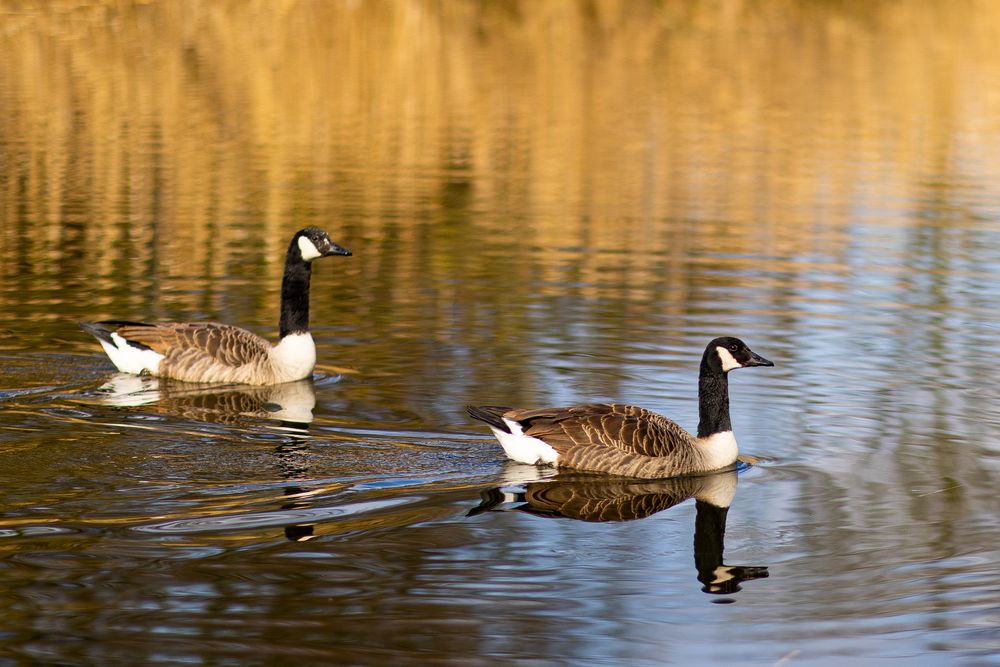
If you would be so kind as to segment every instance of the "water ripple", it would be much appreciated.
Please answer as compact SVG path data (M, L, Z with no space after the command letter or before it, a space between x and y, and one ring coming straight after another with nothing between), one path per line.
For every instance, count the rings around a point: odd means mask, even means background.
M167 535L178 535L200 533L212 533L274 527L306 522L324 522L339 518L352 517L379 511L413 501L412 499L398 498L380 500L364 501L333 507L316 507L248 513L215 515L188 519L180 519L154 523L133 527L135 532Z

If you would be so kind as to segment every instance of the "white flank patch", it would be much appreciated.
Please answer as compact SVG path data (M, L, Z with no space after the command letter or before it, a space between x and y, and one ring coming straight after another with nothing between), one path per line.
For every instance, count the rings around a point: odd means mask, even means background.
M725 347L717 346L716 349L722 365L723 371L727 372L734 369L743 367L741 363L737 361Z
M145 371L153 375L157 375L160 361L164 358L161 354L149 349L140 349L129 345L127 341L116 332L112 332L111 336L114 346L102 340L98 339L110 359L119 371L126 373L139 374Z
M286 335L270 352L273 366L280 382L286 382L304 379L310 375L315 367L316 357L315 345L310 332Z
M490 427L509 458L522 463L533 464L542 463L553 464L558 460L558 452L553 448L540 439L524 435L520 424L515 421L504 418L503 420L510 428L511 434L494 427Z
M704 457L705 466L709 471L723 468L733 464L738 456L738 446L732 430L716 433L704 438L698 438L700 449Z
M303 235L299 237L298 244L303 260L309 262L322 256L322 255L308 237Z

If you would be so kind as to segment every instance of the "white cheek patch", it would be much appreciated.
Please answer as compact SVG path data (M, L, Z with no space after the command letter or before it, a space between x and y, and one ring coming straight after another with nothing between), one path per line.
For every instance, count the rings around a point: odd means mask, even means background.
M722 369L727 372L736 368L741 368L742 364L738 362L726 348L721 346L717 346L716 349L722 364Z
M308 237L304 236L300 236L298 240L298 244L303 260L309 262L322 256L322 255Z
M733 569L732 567L723 565L716 568L713 572L713 579L711 583L717 586L726 583L734 578Z

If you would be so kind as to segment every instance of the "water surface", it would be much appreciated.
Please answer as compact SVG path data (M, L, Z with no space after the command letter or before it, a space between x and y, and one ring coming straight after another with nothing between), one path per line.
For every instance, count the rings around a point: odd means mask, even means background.
M0 571L0 662L80 664L816 664L995 664L1000 650L1000 506L1000 368L993 358L1000 320L1000 14L991 3L618 3L282 3L247 7L193 1L180 3L0 3ZM465 403L536 405L616 399L641 404L695 428L697 363L706 341L737 334L777 366L736 372L731 379L733 421L743 452L761 460L712 481L736 492L725 517L695 500L707 490L675 482L638 485L509 463L485 429L464 416ZM76 321L101 318L219 320L274 336L283 251L293 231L320 225L355 255L319 262L313 276L312 319L320 363L313 381L271 390L199 389L119 376Z

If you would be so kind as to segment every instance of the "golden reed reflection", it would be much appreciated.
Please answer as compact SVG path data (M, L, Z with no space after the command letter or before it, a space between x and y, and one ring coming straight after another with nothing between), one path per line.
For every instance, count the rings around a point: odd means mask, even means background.
M9 277L71 259L89 275L232 275L231 258L254 243L268 284L276 283L287 230L311 221L345 221L373 237L396 239L392 268L370 261L361 271L414 275L428 246L427 210L444 207L463 212L455 218L549 249L650 250L628 256L632 271L648 276L664 261L711 253L752 253L763 243L773 257L832 253L849 241L842 227L859 213L905 225L907 208L925 200L929 182L969 191L1000 176L1000 73L1000 6L987 0L871 2L734 1L701 3L606 0L587 2L214 2L165 3L59 0L41 4L0 1L0 47L4 61L0 142L9 158L0 179L0 270ZM440 271L465 249L443 226L431 232ZM589 282L622 260L613 256L582 265L574 278ZM521 268L562 280L557 263ZM686 290L683 279L667 277L666 290Z

